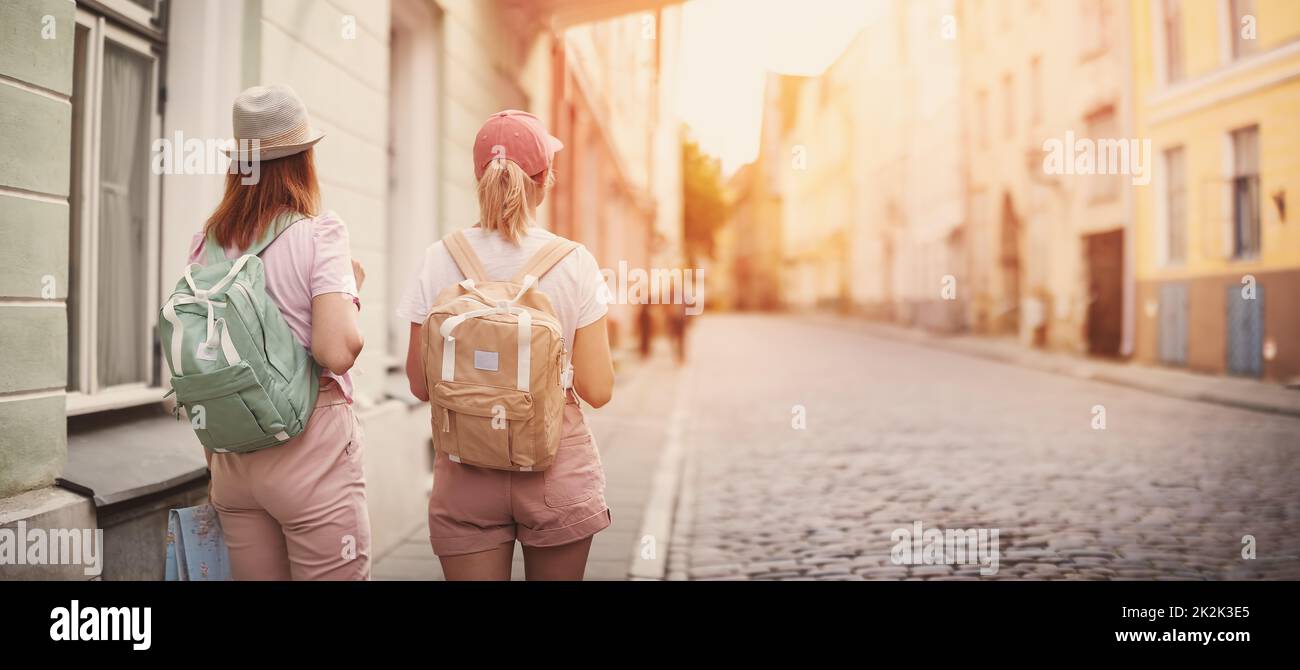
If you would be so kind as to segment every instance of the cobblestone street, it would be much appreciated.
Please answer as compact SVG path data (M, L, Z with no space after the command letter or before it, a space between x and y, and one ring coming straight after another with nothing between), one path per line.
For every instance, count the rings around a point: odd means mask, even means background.
M867 334L846 322L801 320L793 316L719 316L701 319L692 333L691 378L680 429L687 461L668 564L669 579L1298 579L1300 573L1300 419L1192 401L990 361ZM997 574L981 577L978 565L897 565L891 560L892 532L915 524L941 529L999 529L1000 559ZM1254 536L1257 559L1242 559L1243 536ZM791 423L806 416L805 430Z

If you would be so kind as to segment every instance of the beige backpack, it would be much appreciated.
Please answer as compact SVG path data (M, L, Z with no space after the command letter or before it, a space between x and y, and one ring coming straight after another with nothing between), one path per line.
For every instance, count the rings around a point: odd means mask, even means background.
M551 466L559 443L565 397L572 375L561 324L547 295L535 290L538 279L579 245L562 237L551 240L531 258L511 281L490 281L464 235L458 230L442 240L466 280L443 291L422 328L423 369L430 398L434 447L455 462L502 470L539 471Z

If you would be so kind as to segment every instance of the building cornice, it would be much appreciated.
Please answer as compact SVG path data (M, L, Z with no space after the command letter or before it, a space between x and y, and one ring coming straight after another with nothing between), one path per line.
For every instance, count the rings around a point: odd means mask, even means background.
M1300 77L1300 38L1277 48L1239 60L1194 79L1156 90L1146 100L1147 108L1154 110L1149 123L1159 124L1296 79ZM1281 69L1264 74L1265 70L1280 63Z

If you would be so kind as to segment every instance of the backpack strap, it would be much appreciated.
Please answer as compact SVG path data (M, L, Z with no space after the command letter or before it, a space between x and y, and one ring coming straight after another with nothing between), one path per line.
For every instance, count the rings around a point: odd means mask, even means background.
M443 243L460 271L465 277L473 282L484 282L488 281L485 271L478 257L473 250L462 231L454 231L443 238Z
M261 240L256 242L243 252L244 255L259 255L264 251L285 232L294 225L309 218L302 214L296 212L278 215L268 227Z
M511 281L518 284L524 284L527 276L532 276L534 280L538 280L559 262L580 245L576 242L558 236L548 242L524 264L522 268Z

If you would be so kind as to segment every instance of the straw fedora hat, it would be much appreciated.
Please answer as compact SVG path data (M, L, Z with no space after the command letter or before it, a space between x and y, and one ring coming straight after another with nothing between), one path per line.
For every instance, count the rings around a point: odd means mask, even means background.
M268 86L255 86L242 91L233 102L232 123L236 144L224 151L233 161L266 161L297 154L310 148L324 137L324 133L312 127L304 104L291 87L279 84Z

